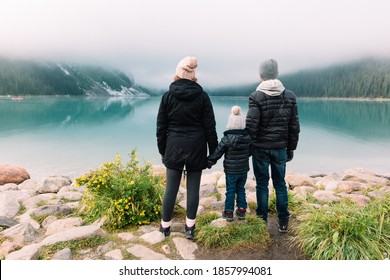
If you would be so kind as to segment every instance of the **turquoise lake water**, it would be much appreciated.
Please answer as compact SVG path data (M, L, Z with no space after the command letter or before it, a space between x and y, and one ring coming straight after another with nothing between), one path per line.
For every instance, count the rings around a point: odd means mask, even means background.
M141 162L145 160L155 164L161 164L156 145L156 116L160 100L158 97L137 99L125 98L48 97L27 97L20 101L15 101L8 98L0 98L0 164L13 164L25 168L33 178L52 175L65 175L74 178L91 169L95 169L104 162L114 160L116 153L120 154L123 160L127 160L127 155L133 148L137 148L138 158ZM378 173L390 173L390 101L373 101L305 99L298 99L301 128L300 140L293 161L288 164L288 171L307 174L322 173L328 174L352 168L365 168ZM211 97L217 121L218 139L225 129L231 106L238 105L246 112L248 104L247 97ZM222 160L212 170L221 169Z

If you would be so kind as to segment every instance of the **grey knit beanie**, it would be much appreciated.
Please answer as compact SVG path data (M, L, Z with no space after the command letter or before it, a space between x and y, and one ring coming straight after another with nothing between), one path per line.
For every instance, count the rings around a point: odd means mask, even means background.
M278 64L276 60L272 59L268 59L261 63L259 70L259 72L261 79L266 80L276 79L279 73L278 70Z

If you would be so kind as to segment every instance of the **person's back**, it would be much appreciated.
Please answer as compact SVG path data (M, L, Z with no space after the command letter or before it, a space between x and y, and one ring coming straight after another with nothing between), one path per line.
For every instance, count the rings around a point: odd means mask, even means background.
M213 108L209 96L197 82L196 74L197 62L196 57L186 57L177 64L175 75L168 91L162 96L157 116L157 122L156 133L158 150L162 157L162 161L166 168L166 187L162 207L162 217L160 225L160 230L165 236L169 236L172 216L181 180L182 173L185 167L186 175L187 204L185 230L187 239L194 239L196 217L199 201L199 192L202 170L207 168L207 147L212 154L218 143Z
M279 223L279 232L287 232L288 223L290 214L288 210L288 194L285 180L286 162L291 161L298 143L300 128L296 98L293 92L285 89L281 81L277 79L278 73L278 63L272 59L263 62L260 66L259 72L260 76L260 84L255 91L249 97L249 108L246 120L246 128L251 136L253 149L252 154L253 167L256 180L256 187L257 205L256 214L266 222L268 221L268 202L269 192L268 188L269 178L269 169L271 166L271 174L276 196L276 205Z
M249 113L247 117L246 127L253 141L252 144L253 146L265 149L277 149L286 148L289 150L295 150L297 146L298 142L299 125L296 98L293 92L282 87L280 82L273 82L277 80L271 81L263 81L257 89L257 90L250 95L249 100L250 107L259 107L260 116L252 114L253 111L249 109ZM274 95L270 95L263 88L267 86L269 88L273 88L275 93Z
M251 139L246 129L232 129L230 130L226 130L218 146L212 155L209 156L209 161L214 163L220 158L224 155L223 167L225 173L236 174L244 173L249 171L249 163L250 147Z
M158 144L160 153L165 155L163 162L168 168L181 169L186 165L186 171L201 170L207 167L207 142L209 145L209 150L213 152L217 143L217 138L215 128L215 122L213 110L209 96L197 82L186 79L178 79L171 84L168 91L163 95L161 103L157 125L158 129L157 134L159 139Z
M214 164L224 155L224 159L223 163L226 180L226 191L225 208L222 216L229 221L233 221L234 203L236 195L237 207L236 214L239 219L245 219L245 215L247 206L245 191L245 185L247 178L247 173L249 170L249 165L250 147L251 139L248 133L245 129L245 115L241 114L241 108L237 106L233 106L228 121L227 129L214 152L209 157L209 168Z
M209 116L210 112L206 111L207 109L212 110L205 105L209 98L208 95L204 92L202 87L196 82L186 79L179 79L170 84L169 90L163 95L163 100L167 105L168 109L167 114L170 126L169 130L186 129L193 127L197 129L203 129L204 119L204 115ZM210 116L207 123L211 127L215 124L211 116Z

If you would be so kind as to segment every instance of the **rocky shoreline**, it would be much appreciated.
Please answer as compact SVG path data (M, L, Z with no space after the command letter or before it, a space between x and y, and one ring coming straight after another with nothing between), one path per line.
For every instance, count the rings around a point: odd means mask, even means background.
M154 260L180 259L191 260L196 259L196 253L199 248L196 243L185 239L183 221L179 220L175 221L172 226L172 236L167 240L158 230L158 223L140 227L136 231L125 230L113 233L109 233L104 230L104 220L99 220L92 224L86 225L82 219L74 214L77 210L84 191L83 187L77 188L70 178L62 176L50 176L37 179L25 179L21 182L0 184L0 259L11 260L57 259L65 260L76 259L103 259L114 260L131 259ZM315 198L318 203L312 203L314 207L326 207L327 203L348 199L362 207L368 204L373 199L390 194L390 174L379 174L363 169L357 168L331 174L308 175L288 173L285 178L289 185L289 189L296 199L303 201L310 195ZM225 196L225 182L224 173L220 171L213 171L202 176L200 196L199 214L211 211L222 212ZM90 248L83 248L74 253L70 248L58 246L58 250L49 255L44 255L45 248L75 240L79 241L100 236L102 243ZM248 203L256 203L255 182L253 178L249 178L246 185L246 190ZM180 190L177 200L180 207L186 208L185 191L184 185ZM164 166L155 166L155 173L164 173Z

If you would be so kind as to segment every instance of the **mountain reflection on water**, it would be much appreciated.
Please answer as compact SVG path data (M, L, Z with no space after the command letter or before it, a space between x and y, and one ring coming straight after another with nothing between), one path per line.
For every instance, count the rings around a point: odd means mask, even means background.
M21 101L14 101L9 98L0 98L0 163L14 164L26 168L32 176L67 175L74 177L96 168L104 162L113 160L118 152L125 161L127 153L136 147L141 163L143 159L154 164L161 164L161 158L156 147L156 117L161 97L140 98L32 97L26 97ZM306 98L298 100L301 131L299 144L293 161L288 164L288 168L294 172L315 173L319 172L324 173L339 171L349 168L361 167L380 172L389 172L390 158L390 102L346 100L312 99ZM248 107L248 97L211 97L217 124L217 132L220 140L224 132L231 107L238 104L246 114ZM222 158L214 168L222 169Z

